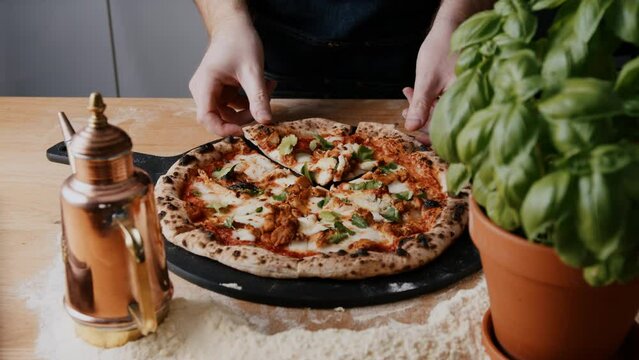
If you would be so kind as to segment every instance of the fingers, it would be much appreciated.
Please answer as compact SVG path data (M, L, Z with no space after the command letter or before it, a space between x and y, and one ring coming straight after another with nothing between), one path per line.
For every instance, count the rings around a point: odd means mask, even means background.
M402 92L410 104L412 101L413 96L414 92L414 89L411 87L406 87L402 89Z
M196 74L189 84L190 89L196 105L196 120L210 132L214 133L220 136L237 135L241 134L241 128L237 125L225 122L222 118L220 114L218 105L225 90L224 86L212 76L200 77Z
M204 126L206 130L220 136L241 135L242 131L240 126L234 123L226 122L218 115L211 112L205 114L200 118L198 116L198 122Z
M270 97L268 89L264 80L262 71L254 68L248 68L238 74L238 79L248 98L250 111L256 121L260 123L270 123L272 116L270 106Z
M252 123L253 119L252 115L248 109L241 110L237 111L229 106L223 106L219 107L219 111L222 118L225 122L229 122L234 124L241 125Z
M433 104L437 97L441 91L441 88L437 82L431 78L425 78L422 76L417 76L416 81L415 88L412 95L410 90L405 89L405 96L407 92L411 96L409 107L406 116L406 121L405 128L410 131L414 131L423 127L427 124Z

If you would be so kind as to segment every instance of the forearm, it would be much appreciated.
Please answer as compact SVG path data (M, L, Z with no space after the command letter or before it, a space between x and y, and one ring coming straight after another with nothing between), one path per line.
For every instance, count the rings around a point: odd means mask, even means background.
M202 17L208 32L210 36L217 30L218 25L231 21L251 23L250 16L247 6L244 0L194 0L195 3Z
M477 12L489 9L494 5L495 0L442 0L442 3L433 23L433 28L441 26L451 26L455 28L469 17Z

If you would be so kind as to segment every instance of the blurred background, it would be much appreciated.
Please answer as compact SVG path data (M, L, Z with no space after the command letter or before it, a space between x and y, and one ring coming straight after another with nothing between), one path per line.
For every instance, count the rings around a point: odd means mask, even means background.
M94 90L99 90L106 96L141 97L190 97L188 82L200 61L208 41L206 31L192 0L0 0L0 96L84 96Z

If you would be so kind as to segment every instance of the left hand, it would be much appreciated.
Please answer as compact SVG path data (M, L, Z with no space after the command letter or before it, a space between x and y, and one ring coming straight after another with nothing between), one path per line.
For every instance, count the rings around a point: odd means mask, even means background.
M414 88L407 87L402 90L409 103L409 107L403 110L402 115L405 119L405 128L410 131L421 130L416 136L418 140L424 143L430 143L427 127L435 105L440 95L451 85L455 78L454 70L457 56L450 51L450 38L457 24L443 21L435 24L421 45L416 62L416 76Z

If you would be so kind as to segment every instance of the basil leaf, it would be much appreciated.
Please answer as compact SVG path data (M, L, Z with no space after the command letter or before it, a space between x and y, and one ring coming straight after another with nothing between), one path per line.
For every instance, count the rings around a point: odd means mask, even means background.
M264 191L255 185L250 183L243 182L239 182L226 187L230 190L241 193L245 193L251 196L261 195Z
M273 199L279 201L285 201L287 197L287 194L284 190L282 193L275 195L272 196Z
M383 165L382 165L379 167L381 171L385 174L389 174L393 172L394 170L398 169L398 165L394 162L390 162L390 163Z
M548 242L552 240L554 236L553 231L553 225L565 215L568 204L573 202L575 184L569 172L564 170L553 172L536 181L530 188L523 202L521 209L522 224L528 238L535 241Z
M562 153L569 154L593 147L599 144L606 143L611 136L612 123L609 120L596 122L576 122L569 120L548 121L552 144Z
M322 150L329 150L333 148L334 147L332 143L328 141L324 138L321 136L317 134L314 135L315 140Z
M349 188L352 190L369 190L378 189L382 187L383 183L379 181L375 180L366 180L368 181L364 181L356 183L349 183Z
M191 192L191 195L198 197L199 197L203 194L201 192L195 189L191 189L190 194Z
M577 220L576 224L578 237L588 249L599 259L603 260L621 250L622 242L625 235L626 221L636 221L627 218L631 204L624 191L619 178L616 174L603 174L595 172L589 175L579 177L578 183L579 193L576 210Z
M639 46L639 3L635 0L617 0L612 2L606 14L606 20L607 24L619 38L634 45Z
M351 219L351 223L356 226L360 228L367 228L368 226L368 224L365 218L356 213L352 215Z
M363 162L363 161L372 160L373 158L374 151L371 149L363 145L360 145L357 150L355 154L356 158Z
M340 219L340 215L335 212L331 211L320 211L319 216L321 220L328 222L334 222Z
M337 232L337 233L332 234L328 239L330 243L336 244L340 242L348 237L348 235L344 233Z
M259 207L257 208L256 208L255 212L257 213L261 213L263 211L263 207Z
M482 55L479 50L480 46L477 44L465 48L459 53L455 69L455 74L459 75L465 71L478 65L482 59Z
M471 176L471 172L467 169L465 165L459 163L455 163L449 165L448 171L446 175L446 183L449 194L458 195L461 189L467 185L469 181Z
M455 143L457 136L472 114L488 105L491 95L491 88L488 83L488 78L484 72L485 66L480 65L461 74L446 92L442 96L435 107L430 125L431 143L439 156L450 163L459 161Z
M349 235L355 235L355 232L347 228L342 222L338 221L337 220L334 224L335 229L340 232L345 233Z
M563 4L567 0L534 0L532 6L532 10L536 11L555 8Z
M496 191L495 183L494 178L494 167L492 162L490 159L486 159L482 164L473 179L472 189L472 193L474 198L477 202L479 204L486 207L487 200L491 193Z
M228 228L234 229L233 222L234 222L232 214L231 216L228 216L224 221L224 226Z
M460 25L454 32L451 38L451 47L453 51L458 52L469 46L482 43L490 39L500 31L502 24L502 17L494 11L482 11L472 16Z
M232 175L234 170L237 165L238 164L233 164L235 165L224 167L212 173L213 176L218 179L228 179Z
M555 95L540 102L539 107L540 112L548 119L569 119L572 121L589 121L605 119L623 113L623 105L621 101L614 92L612 83L602 80L591 78L573 78L565 81L562 88Z
M394 195L397 199L406 201L410 201L412 199L413 195L412 191L403 191L405 192L395 193Z
M386 208L379 214L387 220L391 222L396 222L400 220L401 219L400 215L398 211L395 207L391 206L390 206Z
M330 200L330 197L328 196L326 196L317 203L317 205L319 208L323 208Z
M282 139L278 147L279 154L282 156L292 153L294 146L297 144L298 140L296 136L292 134L284 137Z
M307 163L304 163L304 164L301 170L302 175L306 177L311 183L312 184L314 183L314 179L313 175L308 169Z
M497 121L502 110L503 105L492 105L475 113L469 118L468 122L458 134L456 142L456 147L459 158L464 164L468 164L474 171L484 161L487 156L494 126Z
M616 92L623 96L631 97L639 95L639 57L636 58L626 63L622 68L618 76L614 87Z
M508 231L514 230L521 225L520 224L518 209L514 209L507 205L503 197L494 192L487 198L486 208L487 214L494 223L500 227Z
M527 43L531 41L537 30L537 19L533 13L529 10L527 6L522 6L521 2L514 1L512 11L504 18L506 19L503 25L503 31L512 38L521 39Z
M517 102L510 105L506 105L502 107L492 133L490 145L490 153L494 161L495 165L507 164L513 161L516 156L529 156L537 142L541 120L533 107L522 103Z

